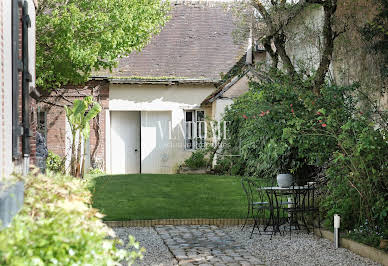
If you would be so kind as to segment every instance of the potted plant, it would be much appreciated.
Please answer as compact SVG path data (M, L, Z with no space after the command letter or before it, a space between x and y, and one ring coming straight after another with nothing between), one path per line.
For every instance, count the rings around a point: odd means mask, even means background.
M291 172L292 167L293 163L292 153L293 152L289 151L280 156L278 161L279 165L279 173L277 176L277 182L279 187L286 188L292 186L294 183L294 178Z

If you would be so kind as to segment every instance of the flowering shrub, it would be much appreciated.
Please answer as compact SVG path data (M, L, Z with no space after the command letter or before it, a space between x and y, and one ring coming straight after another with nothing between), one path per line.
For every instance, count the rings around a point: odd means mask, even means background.
M387 120L383 113L379 113L369 104L358 97L358 88L354 86L349 87L327 86L322 88L320 97L314 94L309 90L308 82L291 82L286 76L277 76L273 83L261 83L251 82L251 90L237 99L226 112L224 119L229 122L229 144L225 147L240 147L241 157L234 157L234 160L243 161L245 166L242 174L273 178L280 172L291 172L299 181L316 176L318 172L325 177L325 188L321 206L327 213L329 224L334 213L342 214L342 227L351 229L367 220L378 230L382 231L388 226L385 222L388 218L388 160L388 149L386 124ZM238 151L225 149L225 153L234 153Z
M90 207L91 196L86 181L60 175L50 176L38 175L40 176L29 176L25 181L25 203L22 210L14 219L10 227L0 232L0 265L115 265L119 265L119 261L126 260L130 263L141 255L142 250L138 250L138 244L132 239L130 243L134 249L130 252L116 247L119 241L108 240L106 236L113 236L113 231L100 221L101 215L94 209Z

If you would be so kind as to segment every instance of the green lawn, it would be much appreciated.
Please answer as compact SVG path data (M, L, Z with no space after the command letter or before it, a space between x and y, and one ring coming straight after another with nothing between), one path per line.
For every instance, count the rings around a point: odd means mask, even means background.
M159 219L164 219L173 218L177 219L184 218L243 218L246 214L246 200L241 185L239 177L231 176L197 175L186 175L138 174L133 175L112 175L95 177L92 189L93 197L93 206L106 215L105 220Z

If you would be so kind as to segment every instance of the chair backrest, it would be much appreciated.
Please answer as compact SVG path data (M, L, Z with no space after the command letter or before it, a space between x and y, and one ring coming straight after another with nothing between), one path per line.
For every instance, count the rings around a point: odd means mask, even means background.
M241 180L241 184L244 191L246 195L246 196L249 206L252 202L252 192L250 186L249 178L245 177L242 177Z

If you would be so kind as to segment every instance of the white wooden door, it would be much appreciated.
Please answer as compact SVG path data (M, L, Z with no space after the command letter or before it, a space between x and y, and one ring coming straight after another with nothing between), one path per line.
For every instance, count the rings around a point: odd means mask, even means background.
M171 123L171 111L143 111L141 114L141 147L142 173L171 173L173 170L170 165L170 159L171 153L169 135L169 127Z
M136 111L112 111L110 116L111 122L111 170L112 174L129 174L140 173L140 112Z

